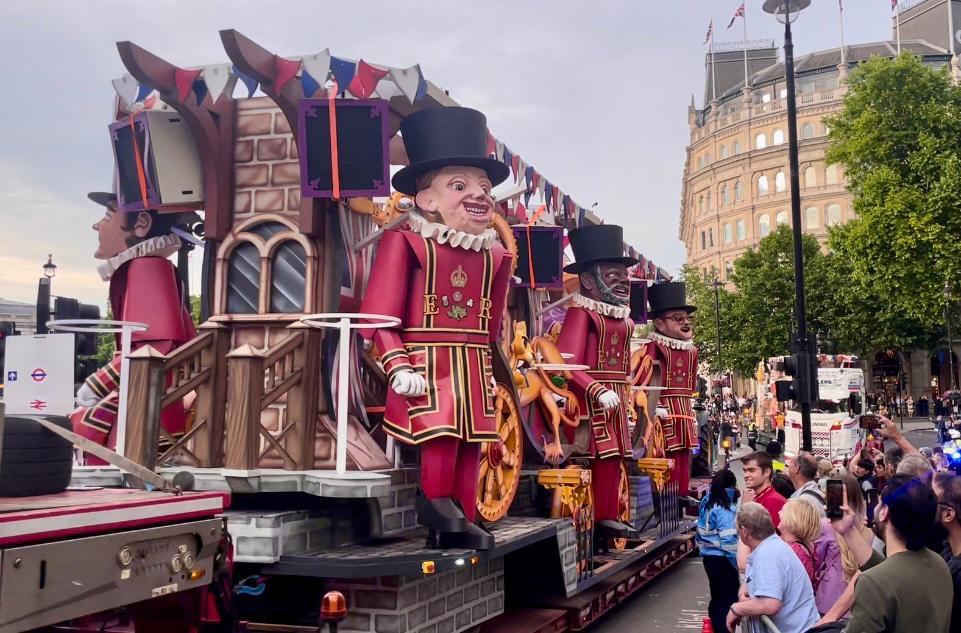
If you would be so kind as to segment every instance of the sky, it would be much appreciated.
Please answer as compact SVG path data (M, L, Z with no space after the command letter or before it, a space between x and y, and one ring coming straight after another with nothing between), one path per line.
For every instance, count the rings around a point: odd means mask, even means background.
M742 39L741 25L724 30L741 0L474 0L415 1L395 0L152 0L148 3L112 0L0 0L0 73L6 93L0 98L0 297L33 303L42 266L50 252L58 267L52 293L105 306L107 288L96 273L96 234L90 229L103 210L86 200L85 192L110 188L113 159L107 133L114 93L111 81L125 72L113 43L127 39L182 67L228 62L217 31L232 27L280 55L305 55L329 48L333 55L399 67L420 64L426 78L448 91L458 103L484 111L493 134L586 209L597 203L596 212L608 222L625 226L625 239L667 271L677 272L686 256L678 234L679 205L688 128L687 107L693 94L700 105L703 99L707 25L713 19L716 43ZM794 25L795 55L840 45L838 1L815 0ZM891 17L889 0L844 0L845 40L848 44L891 38ZM762 0L746 0L748 39L774 38L780 47L783 27L761 10Z

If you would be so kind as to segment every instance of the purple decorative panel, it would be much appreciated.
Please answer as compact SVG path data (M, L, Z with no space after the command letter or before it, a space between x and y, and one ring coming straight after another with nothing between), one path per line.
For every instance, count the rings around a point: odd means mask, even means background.
M517 265L514 275L522 281L513 283L515 287L530 287L550 289L559 289L563 287L563 241L564 231L563 227L516 225L512 227L517 245ZM532 259L529 253L534 253Z
M116 167L115 175L119 209L124 212L138 211L156 207L160 202L157 186L156 166L152 157L149 121L144 111L115 122L109 126Z

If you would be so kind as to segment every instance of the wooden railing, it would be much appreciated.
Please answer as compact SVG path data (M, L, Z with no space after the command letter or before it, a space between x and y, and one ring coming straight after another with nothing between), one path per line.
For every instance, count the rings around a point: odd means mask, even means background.
M226 400L226 368L223 360L230 346L230 332L224 325L208 322L200 326L200 335L166 356L147 345L130 354L125 456L149 468L175 458L199 467L215 467L223 464L224 411ZM180 437L173 436L160 426L161 411L166 407L180 401L191 392L196 392L193 408L193 421ZM162 453L157 448L162 445L166 447Z

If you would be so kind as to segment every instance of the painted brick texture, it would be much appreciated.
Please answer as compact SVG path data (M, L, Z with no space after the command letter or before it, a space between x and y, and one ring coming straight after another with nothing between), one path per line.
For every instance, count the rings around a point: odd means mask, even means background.
M286 118L271 100L264 96L238 101L237 128L234 156L236 191L235 217L239 222L256 213L277 213L294 216L299 213L300 199L299 191L300 173L295 144Z

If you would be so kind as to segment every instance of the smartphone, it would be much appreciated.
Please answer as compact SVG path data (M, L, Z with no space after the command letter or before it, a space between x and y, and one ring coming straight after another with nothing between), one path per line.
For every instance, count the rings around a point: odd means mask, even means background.
M843 504L844 484L842 480L838 479L828 479L826 487L826 514L827 518L835 519L843 517L842 509Z
M857 416L858 424L861 429L877 430L883 427L880 419L878 416L871 414L862 414Z

